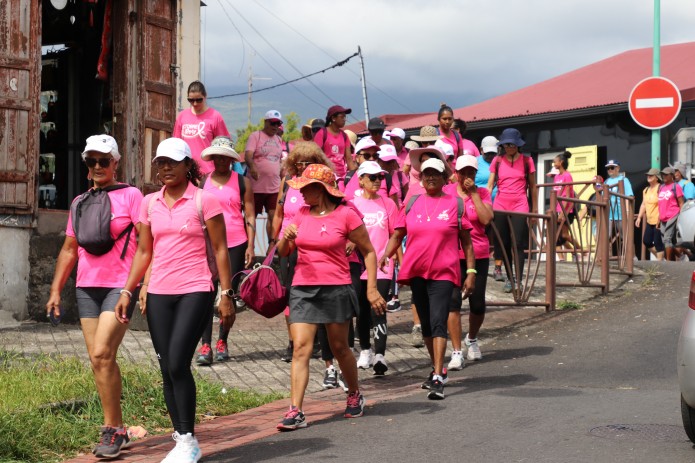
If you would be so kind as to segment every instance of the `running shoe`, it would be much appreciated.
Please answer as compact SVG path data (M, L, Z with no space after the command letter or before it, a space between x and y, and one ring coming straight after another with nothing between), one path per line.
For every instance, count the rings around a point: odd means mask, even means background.
M367 369L371 367L373 363L373 353L371 349L367 349L360 352L360 356L357 362L357 367L361 369Z
M118 428L107 426L102 426L100 429L100 442L93 450L93 454L100 459L110 459L117 458L120 454L122 449L127 448L129 444L129 438L126 430L124 427Z
M324 389L334 389L338 387L337 372L334 366L330 366L330 367L326 369L323 380L322 385Z
M364 411L364 398L360 392L357 390L347 396L347 403L344 418L354 418L362 416Z
M376 354L374 357L374 363L373 365L374 375L380 376L384 375L388 368L388 367L383 354Z
M421 325L414 325L411 332L411 338L412 346L417 348L425 346L424 345L424 341L422 333Z
M453 351L451 355L451 359L448 365L448 370L457 371L462 370L464 366L464 360L462 351Z
M482 359L482 355L477 342L477 339L470 340L467 334L464 342L467 349L467 359L473 361L477 361Z
M502 269L501 266L500 266L495 265L493 273L494 281L503 281L506 279L505 278L502 273Z
M427 379L421 384L421 388L424 389L430 389L431 386L433 381L434 373L434 367L431 372L429 374ZM448 380L448 373L447 368L443 368L443 371L441 376L441 380L442 384L446 384Z
M281 431L291 431L300 428L305 428L307 425L306 421L305 416L302 411L295 406L291 406L288 411L284 415L282 421L277 425L277 429Z
M197 364L203 366L207 366L211 365L213 361L212 350L210 344L205 343L201 347L199 351L199 355L196 361Z
M392 299L387 303L386 310L387 312L391 312L391 313L400 311L401 309L401 305L399 300L397 299Z
M234 302L236 311L241 311L245 309L246 307L246 303L239 297L234 297Z
M229 355L227 342L221 339L219 339L216 344L215 353L216 351L215 358L216 361L227 361L230 357Z
M432 380L427 397L428 399L433 400L441 400L445 398L444 393L444 385L439 376Z
M504 287L503 289L504 293L511 293L512 291L512 285L511 280L507 279L505 281Z
M183 434L176 432L172 436L176 442L176 446L174 448L161 463L195 463L203 456L197 440L191 433Z
M346 394L349 390L349 389L345 380L342 374L343 373L339 371L338 373L337 380L338 384L343 390Z
M286 348L284 353L281 357L281 361L288 363L292 362L293 352L293 346L292 342L289 342L288 346Z

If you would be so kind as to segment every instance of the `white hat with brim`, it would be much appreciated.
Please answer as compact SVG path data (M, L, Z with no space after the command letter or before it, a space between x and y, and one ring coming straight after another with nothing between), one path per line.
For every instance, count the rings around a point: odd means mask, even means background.
M424 154L429 154L436 157L444 163L447 172L447 176L451 176L452 174L451 170L447 162L446 157L442 150L437 147L433 146L427 147L414 149L409 152L411 166L414 170L418 172L422 172L421 167L420 157Z
M455 156L454 150L452 146L448 143L440 139L435 142L435 146L441 149L447 157L451 157Z
M445 172L446 168L446 163L445 163L439 159L431 158L422 163L421 167L423 171L429 169L433 169L441 173Z
M363 175L377 174L382 173L388 173L381 168L377 162L373 161L366 161L359 165L357 172L357 176L360 177Z
M191 158L191 151L189 146L183 139L177 138L168 138L159 143L156 150L156 155L153 161L159 158L169 158L175 161L182 161L186 158Z
M481 144L481 150L483 153L487 153L491 152L496 153L498 152L498 147L499 141L496 137L492 136L487 136L482 139Z
M355 154L356 154L363 150L373 148L379 148L379 146L375 143L371 137L366 137L361 139L356 143L355 150Z
M478 170L478 162L477 157L469 154L465 154L461 156L456 160L455 168L457 172L467 167L471 167Z
M390 131L390 135L392 138L395 137L404 140L406 136L404 130L400 128L394 128Z
M381 145L378 153L379 159L385 162L393 161L398 159L398 158L394 145Z
M108 154L112 154L113 158L118 161L120 157L116 140L109 135L103 134L105 135L94 135L87 138L85 148L82 154L83 160L86 156L87 152L93 151Z
M212 144L201 152L201 158L205 161L211 161L210 157L215 155L225 156L241 162L241 156L234 149L231 141L228 137L220 136L213 139Z

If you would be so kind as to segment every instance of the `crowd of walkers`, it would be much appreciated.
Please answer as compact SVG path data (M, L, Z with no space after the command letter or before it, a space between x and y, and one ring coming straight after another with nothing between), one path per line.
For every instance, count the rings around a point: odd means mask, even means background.
M207 106L205 86L196 80L188 88L189 107L178 115L172 137L161 142L152 161L162 190L146 195L115 178L120 155L116 141L109 135L90 136L82 154L93 188L74 199L46 308L49 316L60 316L60 294L75 264L79 316L103 410L104 424L93 454L104 459L117 457L129 441L121 410L121 375L115 356L137 303L146 316L163 380L163 393L174 430L175 446L163 462L195 462L202 456L195 434L196 387L190 366L197 349L199 366L229 359L229 334L235 320L237 283L232 276L251 266L255 257L256 215L267 213L265 230L270 250L279 254L279 274L290 296L284 313L289 341L281 358L291 363L290 406L276 427L280 430L293 430L308 425L302 407L308 382L310 358L320 355L326 366L322 384L326 389L341 388L347 393L345 418L361 417L365 401L359 387L358 369L372 369L375 376L388 373L388 312L400 311L399 284L411 287L412 338L414 347L426 346L432 370L422 384L430 400L442 400L449 371L462 370L465 358L474 362L483 358L477 339L485 318L487 277L493 257L492 279L505 282L505 291L520 290L529 231L526 213L538 213L535 162L521 151L525 143L517 129L507 128L498 136L483 137L480 146L465 138L466 124L445 104L439 109L436 126L425 126L408 140L404 129L390 128L380 118L372 118L362 139L343 127L352 109L333 105L322 119L312 119L301 129L302 139L285 142L280 136L283 130L282 114L275 110L266 112L262 129L249 135L243 154L237 153L221 114ZM678 167L647 171L648 186L635 224L646 221L645 245L656 256L674 257L673 224L684 198L695 196L695 189ZM571 153L566 152L553 159L557 196L573 198L572 177L568 170ZM569 229L576 215L571 202L557 203L563 243L578 249ZM618 182L619 162L610 160L608 186ZM101 230L91 221L103 207L110 212ZM469 311L465 337L460 315L466 299ZM213 349L214 310L219 317L219 334ZM624 182L626 195L633 195L629 182ZM498 235L493 240L490 229L493 222ZM449 363L444 357L451 340Z

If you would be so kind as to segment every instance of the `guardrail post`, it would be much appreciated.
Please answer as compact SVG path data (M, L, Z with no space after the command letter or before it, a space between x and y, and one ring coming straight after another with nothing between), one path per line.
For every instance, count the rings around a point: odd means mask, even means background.
M547 220L546 231L545 255L546 259L546 295L547 311L553 311L556 307L556 249L557 213L556 209L557 201L557 192L554 190L550 190L550 204L549 219Z
M604 204L600 209L600 214L597 214L601 221L597 224L597 230L599 235L598 246L598 254L601 260L601 281L603 288L603 295L609 293L610 274L609 276L610 268L609 264L610 254L610 239L609 235L610 223L610 196L603 183L601 189L597 194L597 199L600 195L601 200Z

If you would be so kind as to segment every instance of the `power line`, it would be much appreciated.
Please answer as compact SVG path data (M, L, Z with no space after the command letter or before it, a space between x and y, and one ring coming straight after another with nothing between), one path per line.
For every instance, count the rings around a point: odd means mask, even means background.
M336 58L327 52L311 40L282 19L271 10L262 5L258 0L254 0L256 4L276 19L308 42L327 56L335 60ZM372 83L367 83L368 86L376 90L394 102L413 114L415 111L387 93ZM345 68L355 76L360 77L358 73L350 68Z
M242 47L242 58L239 73L240 77L243 70L245 57L246 56L245 45L246 40L241 31L236 25L222 3L220 1L220 5L223 10L224 14L225 14L232 25L238 33L241 39Z
M313 76L344 65L354 57L358 56L358 53L354 53L354 54L343 60L338 62L331 66L307 75L288 81L268 87L265 87L260 89L249 91L232 94L223 95L208 97L208 99L217 99L222 98L239 96L251 94L269 90L274 89L286 85L291 84L300 80L307 79Z

